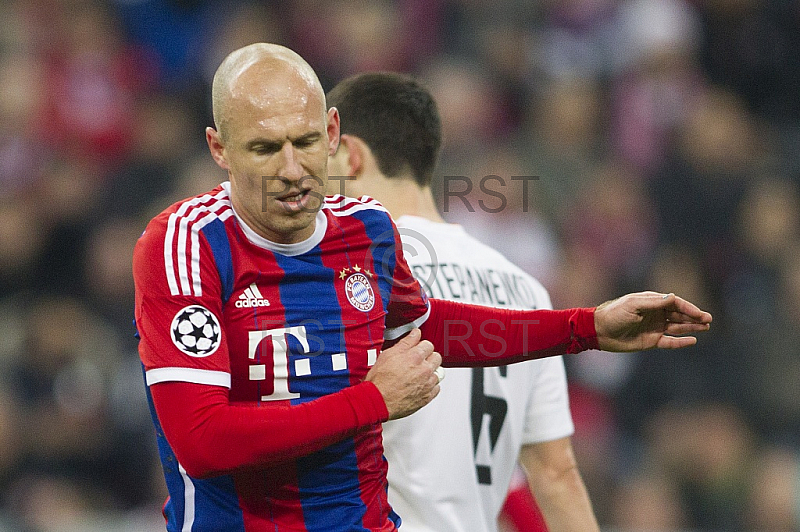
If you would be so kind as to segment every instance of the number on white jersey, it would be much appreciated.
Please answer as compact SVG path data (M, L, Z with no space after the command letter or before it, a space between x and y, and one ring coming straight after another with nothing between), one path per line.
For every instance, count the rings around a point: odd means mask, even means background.
M473 442L473 449L475 460L477 477L480 484L492 485L491 468L491 456L496 445L506 417L508 407L505 399L484 394L484 378L487 371L499 371L500 376L507 377L507 366L501 366L497 368L472 368L472 392L471 415ZM485 418L488 418L488 452L479 457L479 450L481 446L484 422ZM488 453L489 464L478 464L479 460L485 460Z

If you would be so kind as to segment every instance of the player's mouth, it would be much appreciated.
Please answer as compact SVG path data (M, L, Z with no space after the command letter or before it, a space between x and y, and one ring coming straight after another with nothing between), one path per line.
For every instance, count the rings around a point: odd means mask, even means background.
M286 194L276 197L276 199L286 210L293 211L298 211L310 209L311 191L307 189L299 189L290 191Z

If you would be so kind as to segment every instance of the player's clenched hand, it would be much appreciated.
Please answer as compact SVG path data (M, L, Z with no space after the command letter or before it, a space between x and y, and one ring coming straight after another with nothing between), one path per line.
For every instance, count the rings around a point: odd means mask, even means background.
M373 382L382 394L389 413L389 419L397 419L411 414L427 404L439 393L439 379L435 373L441 362L441 356L433 350L433 345L428 341L420 341L421 335L419 329L414 329L392 347L382 351L375 364L367 374L366 380Z
M673 294L665 294L654 292L640 292L626 295L620 298L600 304L595 310L595 326L600 349L619 352L643 350L653 348L679 348L696 344L696 337L684 335L708 330L712 319L711 314L701 310L693 304Z

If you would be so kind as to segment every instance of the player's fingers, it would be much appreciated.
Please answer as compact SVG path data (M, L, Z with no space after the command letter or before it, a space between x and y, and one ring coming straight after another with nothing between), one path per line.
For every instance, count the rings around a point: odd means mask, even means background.
M420 361L426 360L434 353L434 349L433 345L430 341L424 340L417 344L414 348L416 352L420 357Z
M431 400L437 396L440 392L441 389L439 384L437 383L431 390Z
M712 319L711 314L702 310L692 303L672 294L668 294L669 297L665 300L671 304L667 308L671 308L677 311L684 316L699 323L711 323Z
M688 316L677 311L666 311L666 317L667 321L674 323L697 323L697 320Z
M633 300L641 310L657 309L674 310L679 311L678 304L678 299L688 304L673 293L661 293L647 291L649 292L640 292L632 295L635 299Z
M652 291L643 291L635 294L635 295L650 298L661 298L663 299L668 294Z
M655 292L640 292L626 296L628 302L633 304L638 311L647 310L665 309L674 310L674 300L676 296L672 293L668 294L664 294Z
M417 328L413 328L409 333L402 337L395 345L405 349L409 349L413 347L419 343L421 338L421 331Z
M698 341L694 336L686 336L678 337L663 335L657 343L656 347L664 349L673 349L687 347L693 345Z
M692 303L675 295L674 293L662 294L655 292L642 292L635 295L634 303L640 311L663 309L672 315L671 321L703 323L711 323L712 317L710 313L703 311Z
M426 361L431 364L431 366L435 369L441 366L442 360L441 354L435 351L433 351L426 357Z
M686 314L679 312L670 312L666 314L666 319L671 322L678 323L710 324L712 320L710 313L704 312L700 316Z
M707 326L710 325L710 321L707 320L703 317L698 318L687 315L676 311L666 312L666 320L671 323L681 323L705 325ZM707 330L702 328L696 330Z
M666 333L672 335L681 335L709 330L711 324L703 323L667 323L665 330Z

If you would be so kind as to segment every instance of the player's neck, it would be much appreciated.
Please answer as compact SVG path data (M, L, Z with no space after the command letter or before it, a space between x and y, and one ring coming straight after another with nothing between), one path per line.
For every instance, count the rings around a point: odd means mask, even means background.
M433 196L429 187L420 187L411 179L395 179L385 179L382 193L377 195L378 199L396 220L403 216L416 216L440 223L444 221L437 208Z

